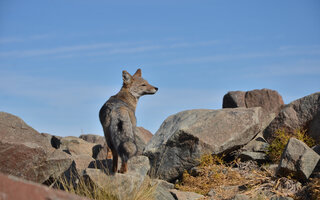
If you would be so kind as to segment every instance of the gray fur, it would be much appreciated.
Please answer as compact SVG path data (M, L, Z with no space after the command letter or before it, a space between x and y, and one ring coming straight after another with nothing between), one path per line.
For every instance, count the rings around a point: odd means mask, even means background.
M128 160L137 153L137 148L135 135L136 126L136 122L135 111L136 105L140 96L147 94L154 94L158 89L152 86L146 81L141 77L141 71L139 68L136 73L132 76L127 72L123 70L123 86L118 94L113 96L104 104L100 110L99 115L100 121L102 125L104 132L107 144L112 151L113 159L113 171L116 172L117 170L118 156L120 156L122 163L121 170L119 171L126 172L126 165Z

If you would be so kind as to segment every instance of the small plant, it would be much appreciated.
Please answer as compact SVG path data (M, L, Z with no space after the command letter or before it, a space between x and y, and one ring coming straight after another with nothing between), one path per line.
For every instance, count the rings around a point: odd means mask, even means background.
M290 138L293 137L297 138L297 139L302 141L308 145L310 147L314 146L315 144L315 140L309 136L307 135L306 130L296 129L293 133L289 133L284 130L286 129L278 129L275 133L275 138L270 145L267 152L268 157L269 157L272 162L277 162L280 160L282 153Z
M98 186L82 177L81 176L78 180L76 185L65 178L60 178L59 183L60 188L61 188L67 192L71 193L91 199L96 200L105 200L103 199L110 200L117 200L116 196L111 194L107 189L98 187Z
M185 191L190 191L198 193L205 195L213 188L218 195L227 197L232 196L232 192L226 193L224 189L219 186L233 186L241 183L244 179L240 174L232 169L232 167L223 161L223 157L221 157L214 155L206 154L201 157L199 166L198 166L200 174L195 177L191 175L186 171L183 173L181 181L175 185L176 188Z

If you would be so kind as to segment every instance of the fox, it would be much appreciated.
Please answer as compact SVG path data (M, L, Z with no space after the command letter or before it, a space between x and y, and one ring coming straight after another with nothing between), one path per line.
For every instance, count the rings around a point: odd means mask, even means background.
M144 95L154 95L158 90L158 88L149 84L146 80L142 78L142 73L139 67L133 76L124 70L122 72L123 84L119 92L115 95L110 97L102 107L99 112L99 117L104 133L107 144L112 154L112 172L115 173L117 172L124 173L128 172L128 165L127 163L130 158L136 155L137 151L137 145L135 137L136 125L137 119L136 121L135 111L139 98ZM121 160L121 166L118 172L118 156Z

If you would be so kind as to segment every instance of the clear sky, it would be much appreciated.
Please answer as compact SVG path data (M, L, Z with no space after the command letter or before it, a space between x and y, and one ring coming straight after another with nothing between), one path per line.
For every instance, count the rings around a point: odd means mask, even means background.
M219 0L185 1L165 0L158 1L144 0L127 1L91 0L0 0L0 110L17 115L38 131L63 136L71 135L78 136L83 133L103 134L98 115L99 110L106 100L120 90L122 83L122 69L134 74L137 68L141 68L143 77L160 90L155 95L141 97L136 112L138 126L143 126L154 133L168 116L183 110L196 108L221 109L223 95L230 91L269 88L279 92L287 103L320 90L320 0L233 0Z

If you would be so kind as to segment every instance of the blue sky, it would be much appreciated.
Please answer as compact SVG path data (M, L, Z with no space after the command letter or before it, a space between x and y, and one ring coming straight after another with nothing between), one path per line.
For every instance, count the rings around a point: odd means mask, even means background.
M184 1L151 1L53 0L32 0L26 1L0 0L0 110L17 115L38 131L64 136L71 135L78 136L83 133L103 134L98 117L99 109L106 100L120 90L122 83L122 69L134 74L137 68L141 68L143 77L160 89L154 96L145 96L140 99L136 112L138 126L143 126L154 133L168 116L183 110L199 108L221 109L223 95L230 91L268 88L276 90L281 94L286 103L320 90L320 0L299 1L295 0L239 1L222 0Z

